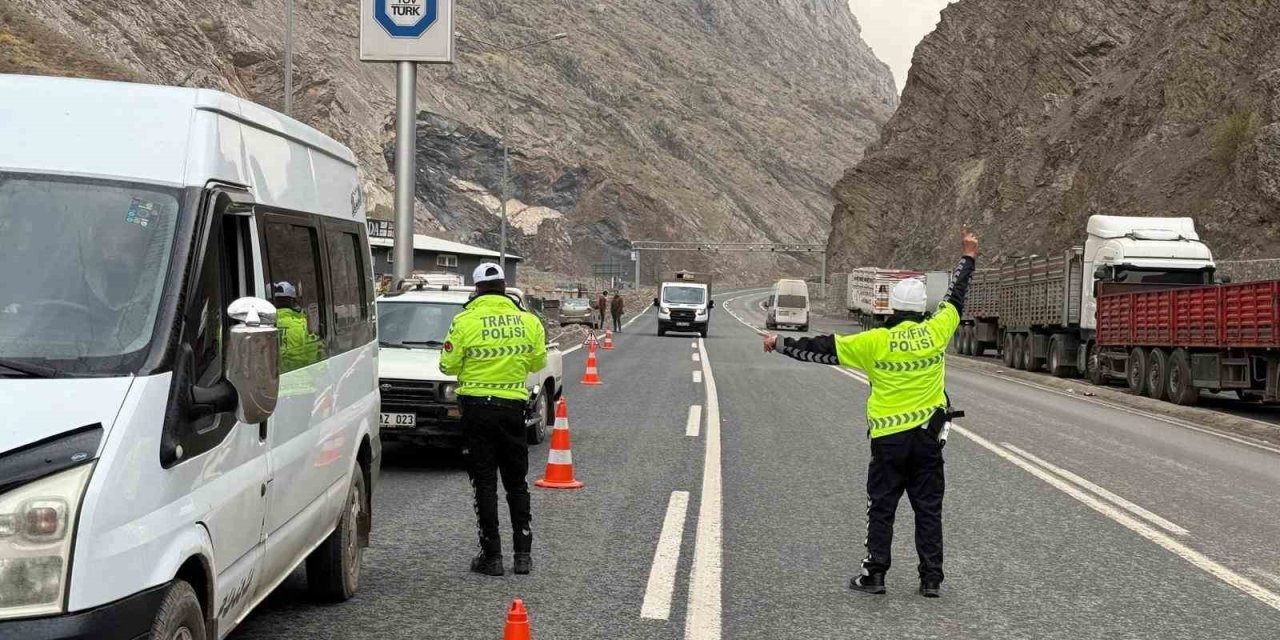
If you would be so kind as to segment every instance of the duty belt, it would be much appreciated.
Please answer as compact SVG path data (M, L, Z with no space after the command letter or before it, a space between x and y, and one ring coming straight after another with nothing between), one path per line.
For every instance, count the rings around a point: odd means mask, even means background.
M518 400L494 397L464 396L459 396L459 403L463 406L487 406L511 409L517 409L523 411L526 407L526 402Z

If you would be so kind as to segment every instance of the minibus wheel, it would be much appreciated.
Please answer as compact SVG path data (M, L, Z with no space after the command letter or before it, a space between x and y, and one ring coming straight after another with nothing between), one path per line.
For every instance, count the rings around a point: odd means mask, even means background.
M341 602L351 599L358 591L363 552L359 537L360 523L367 503L363 469L357 465L353 473L347 499L344 503L341 517L336 528L324 542L307 558L306 569L308 588L315 598L328 602Z
M157 640L205 640L206 632L204 617L199 600L193 587L185 580L175 580L167 590L152 626L151 637Z

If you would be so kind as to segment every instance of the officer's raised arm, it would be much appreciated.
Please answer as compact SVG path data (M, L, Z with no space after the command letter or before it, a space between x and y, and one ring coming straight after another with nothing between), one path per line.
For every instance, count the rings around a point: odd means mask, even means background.
M976 260L980 249L978 238L968 228L962 228L962 239L963 255L953 273L950 287L943 301L927 323L936 338L944 342L950 341L960 322L969 286L976 267Z

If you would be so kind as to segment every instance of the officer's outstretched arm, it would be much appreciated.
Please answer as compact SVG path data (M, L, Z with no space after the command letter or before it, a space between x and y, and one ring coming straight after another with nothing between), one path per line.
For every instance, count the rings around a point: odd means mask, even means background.
M841 365L854 368L865 369L862 362L868 334L864 333L848 336L827 335L810 338L786 338L777 346L776 351L788 357L804 362L831 365Z
M443 346L439 366L440 370L443 374L455 376L461 372L465 359L466 350L463 332L459 327L458 317L453 321Z

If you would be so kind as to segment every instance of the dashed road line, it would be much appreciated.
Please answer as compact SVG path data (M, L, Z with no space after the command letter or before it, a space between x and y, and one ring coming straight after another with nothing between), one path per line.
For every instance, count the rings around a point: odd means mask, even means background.
M720 416L716 385L709 358L703 357L702 369L706 382L706 414L704 466L686 620L685 640L720 640L722 632L722 493ZM705 341L699 339L699 351L706 355Z
M692 361L695 362L700 362L700 357L699 353L693 353L692 356Z
M702 371L692 371L692 380L694 384L702 384Z
M691 437L696 437L699 435L702 415L702 405L691 405L686 424L686 436Z
M646 619L667 620L670 615L672 596L674 591L685 522L690 494L686 491L676 491L671 494L655 552L641 610L640 617Z

